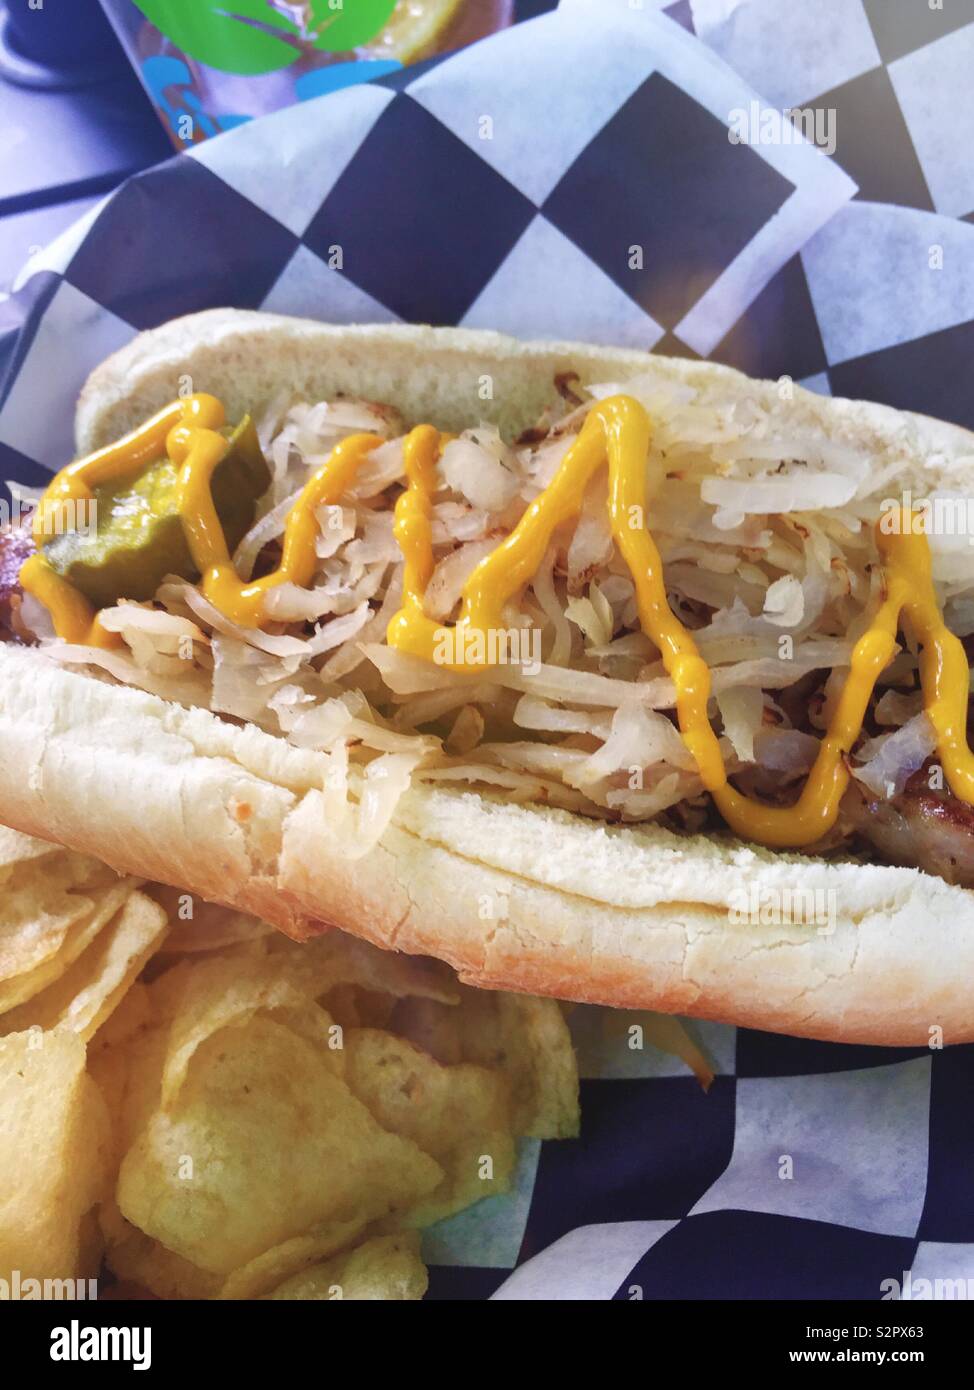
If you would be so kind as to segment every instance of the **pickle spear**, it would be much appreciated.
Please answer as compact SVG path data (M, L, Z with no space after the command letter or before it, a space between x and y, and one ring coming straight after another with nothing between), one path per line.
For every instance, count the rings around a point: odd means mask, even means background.
M201 578L191 558L176 504L178 467L165 456L134 474L94 488L96 527L92 529L64 532L44 544L43 553L50 566L83 593L96 608L109 607L122 598L143 601L151 599L166 575L177 575L191 581ZM228 435L228 451L214 469L211 480L212 496L231 554L253 521L257 502L271 482L253 423L248 415Z

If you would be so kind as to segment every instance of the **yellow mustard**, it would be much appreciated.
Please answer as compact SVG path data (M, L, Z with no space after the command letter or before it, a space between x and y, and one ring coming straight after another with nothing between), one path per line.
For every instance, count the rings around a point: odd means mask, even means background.
M921 644L920 672L924 698L949 786L960 799L974 804L974 758L965 739L969 674L964 646L945 626L932 582L929 544L905 508L897 526L875 534L885 568L886 595L871 625L854 646L848 674L812 770L794 806L772 807L740 794L729 784L718 741L709 721L710 673L691 635L668 605L659 554L649 530L647 459L651 422L633 398L618 394L593 406L550 484L528 507L517 526L474 570L463 587L456 635L480 636L484 641L455 643L464 658L442 663L459 672L481 665L470 653L492 651L486 635L505 626L505 609L539 569L556 527L579 514L588 482L604 463L608 469L611 532L633 577L641 627L660 652L665 669L675 684L678 727L726 824L742 836L778 848L811 845L833 827L849 777L845 759L859 735L875 682L894 654L900 614L905 612ZM338 502L380 437L361 433L343 439L298 495L286 521L281 562L275 571L253 582L241 582L233 567L210 491L211 474L226 450L223 407L211 396L199 394L174 404L118 443L64 469L52 481L35 517L35 537L42 540L60 502L90 497L93 486L128 473L165 451L180 468L178 508L204 594L228 618L250 628L263 624L265 592L284 581L306 586L316 567L317 508ZM387 627L388 645L428 660L440 660L444 626L425 615L424 598L434 567L432 523L437 461L448 437L425 423L411 430L404 441L405 488L395 507L394 534L404 558L403 603ZM58 635L69 641L111 642L84 597L46 565L40 552L21 569L21 584L50 609Z

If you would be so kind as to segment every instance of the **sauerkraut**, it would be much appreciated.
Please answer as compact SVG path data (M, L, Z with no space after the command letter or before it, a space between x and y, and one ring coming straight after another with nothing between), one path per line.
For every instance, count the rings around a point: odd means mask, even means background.
M676 728L674 687L637 617L634 584L609 531L605 476L594 476L577 520L560 526L540 567L506 616L536 642L536 665L505 664L458 673L388 647L385 626L400 604L403 564L393 533L393 505L403 486L403 421L397 410L369 401L291 402L279 397L258 423L273 481L233 559L245 579L275 566L291 500L341 437L366 429L383 437L338 505L319 508L315 574L306 588L283 584L269 593L262 631L228 621L190 582L167 578L150 604L121 601L101 618L125 643L111 652L59 643L37 612L37 636L52 659L262 728L329 757L324 792L330 826L358 854L376 841L411 781L448 782L622 821L666 816L670 825L699 824L706 802L695 765ZM712 716L730 772L754 778L764 795L793 799L795 779L806 773L848 665L852 645L883 599L871 522L896 479L889 467L879 474L867 454L809 435L787 434L755 398L704 406L691 386L666 386L649 377L576 389L518 442L504 441L490 425L475 425L445 445L433 507L434 571L426 593L426 614L443 625L455 621L464 583L550 481L593 401L623 389L644 403L654 424L646 467L654 482L650 526L662 559L668 598L713 670ZM932 752L932 735L919 704L916 655L906 643L880 680L851 768L871 793L888 797ZM974 632L974 589L948 549L933 558L947 608L962 633Z

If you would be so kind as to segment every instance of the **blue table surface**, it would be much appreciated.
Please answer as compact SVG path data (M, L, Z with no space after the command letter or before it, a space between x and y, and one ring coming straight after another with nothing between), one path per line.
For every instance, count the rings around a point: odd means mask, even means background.
M172 147L134 72L123 70L114 78L72 91L52 92L20 87L0 78L0 126L5 134L0 146L0 293L7 290L32 249L48 243L98 199L131 174L171 155Z

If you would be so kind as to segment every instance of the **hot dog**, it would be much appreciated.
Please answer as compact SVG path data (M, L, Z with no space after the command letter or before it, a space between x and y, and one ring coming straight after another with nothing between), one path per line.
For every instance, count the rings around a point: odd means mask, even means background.
M974 466L974 440L965 430L875 405L819 398L787 382L755 382L720 366L568 344L527 344L464 330L329 326L227 310L196 315L145 334L94 372L78 405L78 457L55 476L33 515L33 553L17 569L19 630L0 652L0 819L141 874L256 913L300 939L329 922L388 947L444 957L471 983L634 1007L650 1007L812 1036L896 1044L973 1038L974 921L966 837L974 820L974 763L965 737L974 572L960 501ZM86 534L71 520L94 509L98 523Z

